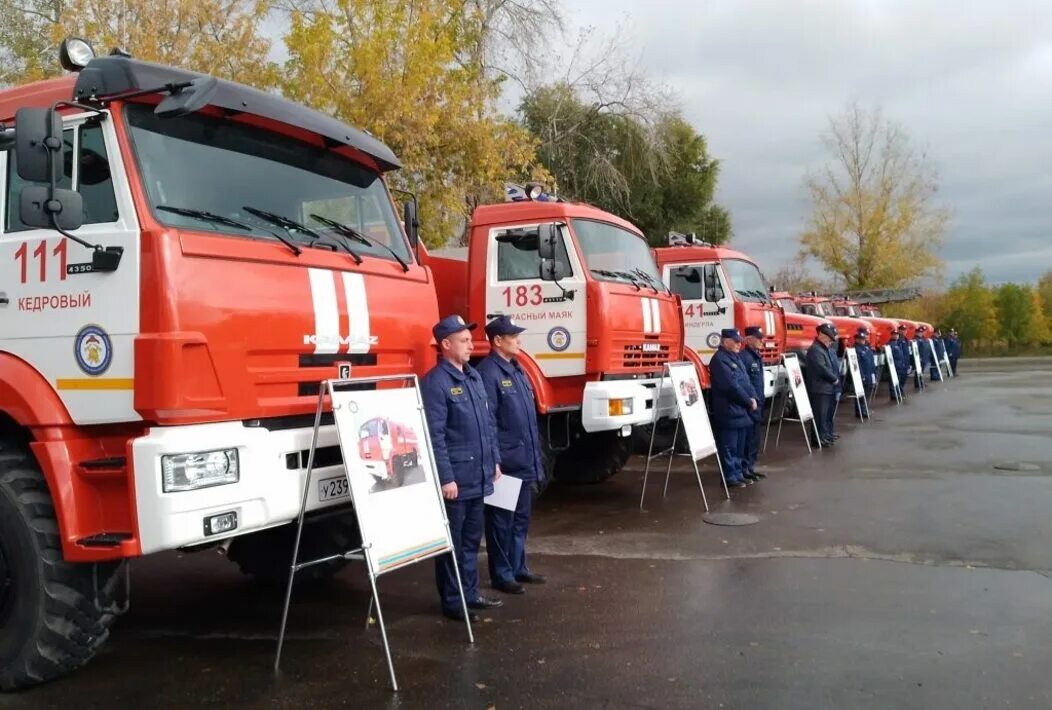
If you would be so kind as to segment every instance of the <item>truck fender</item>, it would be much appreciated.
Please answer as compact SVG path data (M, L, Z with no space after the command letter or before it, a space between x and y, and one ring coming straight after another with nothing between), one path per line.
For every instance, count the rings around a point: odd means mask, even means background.
M702 361L700 357L693 348L684 346L684 351L685 359L693 364L697 373L699 382L703 389L710 389L710 379L708 367Z
M529 353L522 352L516 357L519 363L534 390L538 414L546 414L552 405L554 397L550 383L541 370L536 360Z
M60 534L65 548L67 544L66 535L71 528L69 505L63 505L63 496L72 501L72 463L66 446L62 443L60 431L51 429L75 426L68 411L55 390L40 372L23 360L8 353L0 353L0 411L6 414L17 424L33 431L30 447L43 473L53 501ZM58 495L62 491L71 492L66 496Z

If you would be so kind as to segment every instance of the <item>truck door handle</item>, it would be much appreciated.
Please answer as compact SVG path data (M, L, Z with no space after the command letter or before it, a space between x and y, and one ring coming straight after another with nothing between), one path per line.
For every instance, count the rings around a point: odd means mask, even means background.
M9 305L9 300L6 293L0 292L0 306L5 306Z

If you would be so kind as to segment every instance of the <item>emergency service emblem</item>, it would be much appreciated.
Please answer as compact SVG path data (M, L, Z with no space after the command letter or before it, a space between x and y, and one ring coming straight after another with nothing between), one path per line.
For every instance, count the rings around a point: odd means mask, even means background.
M707 336L706 341L707 345L711 348L715 349L719 347L720 343L720 334L716 332L712 332Z
M558 353L564 351L570 346L571 338L569 331L565 327L558 326L551 329L547 336L547 342L550 348Z
M75 337L74 354L78 365L82 371L91 376L98 376L104 373L110 366L112 359L112 345L109 337L102 328L96 325L88 325L81 329Z

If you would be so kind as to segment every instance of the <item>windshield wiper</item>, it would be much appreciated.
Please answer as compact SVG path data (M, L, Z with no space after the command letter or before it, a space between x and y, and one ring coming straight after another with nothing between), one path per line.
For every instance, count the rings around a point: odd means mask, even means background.
M285 229L290 235L296 231L310 237L312 245L320 240L330 246L336 245L341 246L352 256L357 264L362 264L362 258L345 243L337 240L327 241L320 234L306 226L285 216L250 206L242 206L245 211L263 220Z
M634 267L632 270L633 273L639 275L647 282L656 294L660 292L656 285L655 279L649 274L638 267Z
M256 227L227 216L221 215L204 210L163 205L157 205L156 209L167 212L198 219L216 224L220 224L248 231L255 231ZM287 246L298 256L301 252L300 248L289 240L270 230L262 230L270 234Z
M346 237L353 239L362 244L368 246L378 246L388 251L392 256L402 267L405 273L410 270L408 263L404 260L389 246L367 236L349 226L329 218L312 213L310 217L316 221L329 227L338 233Z
M602 276L617 278L630 282L637 290L642 290L640 284L631 273L622 271L615 271L600 269L590 269L591 273L592 273Z

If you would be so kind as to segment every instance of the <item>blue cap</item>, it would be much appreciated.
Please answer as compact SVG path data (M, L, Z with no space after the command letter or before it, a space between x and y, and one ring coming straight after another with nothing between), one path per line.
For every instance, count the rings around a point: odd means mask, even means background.
M868 329L864 328L865 327L861 327L857 330L856 337L868 337L869 333Z
M907 330L907 326L904 324L900 324L897 330L903 331Z
M474 330L478 324L470 323L466 323L460 315L451 315L442 319L433 327L432 331L436 342L440 342L451 335L466 330Z
M836 327L831 323L825 322L817 326L816 331L833 339L837 339L838 333Z
M759 338L763 338L764 334L761 328L757 326L748 326L745 330L745 335Z
M738 330L734 328L727 328L721 330L721 339L731 339L737 342L741 342L742 338Z
M499 335L515 335L523 332L527 329L516 324L513 319L505 315L500 315L495 318L485 326L485 331L488 337L492 338Z

